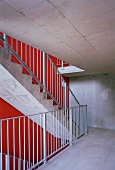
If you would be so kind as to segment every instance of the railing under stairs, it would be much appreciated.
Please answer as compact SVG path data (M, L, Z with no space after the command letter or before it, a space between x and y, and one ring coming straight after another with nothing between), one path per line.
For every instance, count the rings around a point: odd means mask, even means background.
M3 42L5 49L3 49L3 56L8 55L7 51L9 50L11 52L12 56L11 61L22 65L23 67L23 74L28 74L32 76L32 79L33 83L38 84L39 84L41 92L44 92L46 98L48 98L53 99L53 103L59 106L59 108L69 108L70 106L70 98L74 98L75 104L74 106L80 105L76 97L71 90L69 86L60 73L48 54L45 53L32 47L21 42L11 37L5 35L3 39L3 37L4 36L0 35L0 40Z
M81 105L76 107L67 109L58 110L56 111L43 113L17 117L2 119L0 121L0 170L31 170L36 169L43 164L47 164L46 163L50 158L64 149L70 145L72 145L73 140L77 139L78 138L84 134L87 133L87 106L85 105ZM72 119L80 126L76 126L72 123Z

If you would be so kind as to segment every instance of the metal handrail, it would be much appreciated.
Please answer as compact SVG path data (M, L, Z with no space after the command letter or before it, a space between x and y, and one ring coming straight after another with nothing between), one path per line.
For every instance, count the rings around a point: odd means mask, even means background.
M29 73L36 81L36 82L40 84L40 85L45 91L57 104L60 108L63 108L60 104L53 96L48 90L49 89L45 88L44 83L43 85L40 81L34 74L30 69L23 61L18 55L12 48L7 42L7 44L8 48L17 59L20 63ZM5 41L3 37L0 35L0 39L4 42Z
M78 105L79 104L80 105L79 101L77 99L70 88L65 81L63 77L57 68L52 60L48 54L47 55L50 61L53 65L55 69L58 73L60 77L61 77L64 82L64 84L65 82L70 92L74 98Z
M13 119L20 118L28 117L35 116L39 114L44 114L45 113L46 114L50 112L50 113L54 113L54 111L46 111L48 112L43 112L29 115L23 116L18 116L9 118L6 118L0 119L0 121L7 120L11 120L13 118ZM59 111L64 111L69 109L73 109L81 107L87 107L87 105L79 105L79 106L67 108L65 110L64 108Z

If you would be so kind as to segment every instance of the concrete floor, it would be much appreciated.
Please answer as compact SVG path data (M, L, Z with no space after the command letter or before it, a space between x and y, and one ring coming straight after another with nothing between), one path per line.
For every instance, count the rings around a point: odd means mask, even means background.
M96 129L91 129L88 135L87 135L80 139L76 142L70 147L61 153L56 156L48 162L47 163L47 164L40 167L39 170L115 170L115 132L114 130Z

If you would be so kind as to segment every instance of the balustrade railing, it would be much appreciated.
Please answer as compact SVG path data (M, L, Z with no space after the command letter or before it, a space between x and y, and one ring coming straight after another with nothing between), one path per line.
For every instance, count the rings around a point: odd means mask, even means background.
M70 145L72 145L73 140L77 139L78 138L84 134L87 133L87 107L86 105L82 105L77 107L59 110L57 111L43 113L17 117L1 119L0 122L0 170L32 170L46 163L50 158Z

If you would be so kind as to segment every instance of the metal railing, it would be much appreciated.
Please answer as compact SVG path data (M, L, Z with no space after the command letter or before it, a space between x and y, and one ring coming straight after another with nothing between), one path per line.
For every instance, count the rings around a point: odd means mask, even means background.
M21 170L21 166L23 170L31 170L38 167L47 162L50 158L70 145L72 145L73 140L77 139L78 138L84 134L87 133L87 107L86 105L82 105L77 107L50 112L43 113L25 116L16 117L3 119L0 120L0 155L6 154L6 161L3 160L3 156L0 156L0 170ZM74 122L76 122L77 126L73 123ZM13 159L10 158L12 157ZM17 162L18 159L18 164Z
M53 99L55 105L56 103L61 109L64 108L68 108L70 107L69 100L70 96L72 96L75 102L75 106L80 105L76 97L71 90L69 86L61 75L57 68L51 59L49 55L41 51L34 48L8 36L6 39L6 40L1 36L0 35L0 39L3 43L4 41L4 47L9 50L10 50L12 54L12 58L11 58L13 62L17 62L21 64L23 67L23 73L26 74L30 74L32 77L33 83L38 84L40 85L41 89L41 91L45 93L47 98L49 98Z

